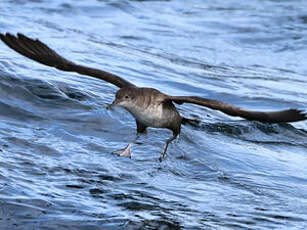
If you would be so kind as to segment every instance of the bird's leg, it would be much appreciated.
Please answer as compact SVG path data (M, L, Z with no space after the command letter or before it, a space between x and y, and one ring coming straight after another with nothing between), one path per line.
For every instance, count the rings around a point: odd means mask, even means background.
M137 121L136 120L137 130L137 135L141 133L146 133L147 126L146 126L141 123Z
M172 137L167 140L162 153L161 154L159 158L159 160L161 163L164 157L165 157L166 153L169 143L175 139L177 139L175 138L179 135L176 133L174 133Z

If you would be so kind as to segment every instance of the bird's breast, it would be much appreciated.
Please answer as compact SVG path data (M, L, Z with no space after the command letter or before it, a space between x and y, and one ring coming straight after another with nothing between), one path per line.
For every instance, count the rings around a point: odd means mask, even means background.
M151 127L164 128L168 127L173 118L173 116L177 116L178 112L177 114L176 108L174 111L172 108L168 108L162 103L158 103L154 104L151 104L145 107L141 107L137 106L129 110L136 120L140 122L146 126Z

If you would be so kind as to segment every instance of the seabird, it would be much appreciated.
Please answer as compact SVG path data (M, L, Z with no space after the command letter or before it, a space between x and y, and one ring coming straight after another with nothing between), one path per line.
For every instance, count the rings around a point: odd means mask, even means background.
M290 109L278 111L256 111L248 110L223 102L196 96L173 96L163 93L156 89L139 87L128 81L114 74L101 70L77 64L66 59L37 39L32 39L20 33L15 36L9 33L0 34L1 40L8 46L22 55L40 63L60 70L77 73L94 77L110 83L120 88L116 93L114 101L106 108L110 109L114 106L121 106L131 113L136 120L137 134L146 132L147 127L164 128L171 130L174 135L167 140L159 159L161 161L165 157L168 146L180 133L182 124L194 122L195 120L182 117L177 110L174 104L191 103L207 107L214 110L218 110L231 116L237 116L249 120L273 123L292 122L301 121L307 119L307 114L297 109ZM114 153L120 156L130 156L131 142L127 147Z

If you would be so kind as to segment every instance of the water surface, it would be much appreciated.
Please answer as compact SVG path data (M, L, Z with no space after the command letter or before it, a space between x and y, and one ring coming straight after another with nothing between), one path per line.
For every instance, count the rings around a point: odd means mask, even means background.
M191 105L177 106L184 116L200 119L201 124L183 126L181 136L170 145L166 159L161 164L158 159L165 141L172 133L166 130L150 129L133 147L132 159L120 158L109 153L123 147L135 138L135 123L131 115L120 109L108 111L104 108L113 100L116 87L93 78L59 71L35 63L14 52L0 43L0 229L7 229L306 229L307 225L307 122L287 124L265 124L230 117L219 112ZM202 1L198 0L186 1L173 0L169 1L94 1L52 0L47 3L39 0L17 0L0 2L0 32L23 33L43 41L68 59L115 73L140 86L154 87L164 92L175 95L194 95L221 100L250 109L277 110L287 108L307 109L307 65L307 24L306 3L302 0L290 1Z

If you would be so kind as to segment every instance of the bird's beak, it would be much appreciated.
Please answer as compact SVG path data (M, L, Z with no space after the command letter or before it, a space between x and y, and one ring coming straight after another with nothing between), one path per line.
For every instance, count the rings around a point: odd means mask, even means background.
M116 99L112 102L112 104L107 105L107 110L110 110L119 103L118 102Z

